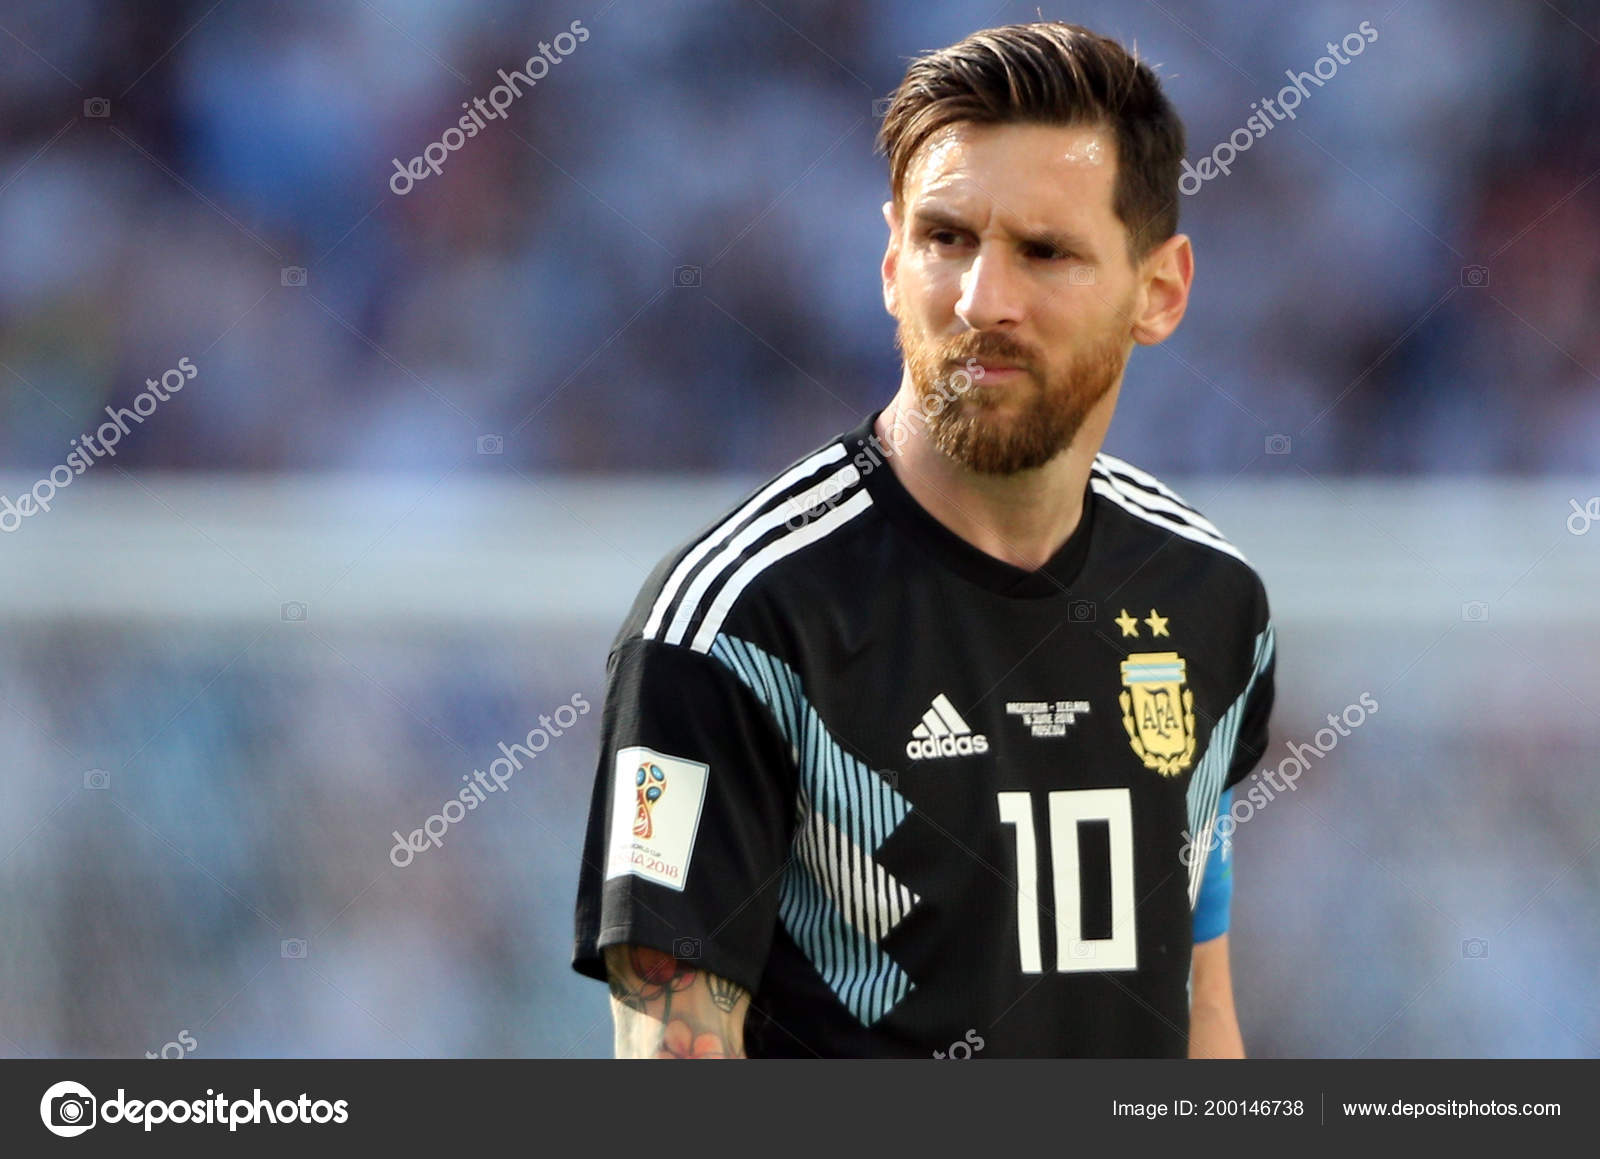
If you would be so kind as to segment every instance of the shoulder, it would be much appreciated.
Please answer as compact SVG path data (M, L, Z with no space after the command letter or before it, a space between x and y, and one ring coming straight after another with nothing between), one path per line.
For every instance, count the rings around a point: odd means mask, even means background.
M648 576L612 647L636 638L706 652L734 613L762 595L778 593L795 569L783 565L801 553L825 554L840 534L873 505L859 460L853 462L846 436L840 435L798 459L666 554Z
M1091 471L1091 490L1131 516L1156 528L1231 557L1249 567L1247 558L1220 530L1193 505L1156 477L1126 461L1102 452L1095 457Z
M1134 528L1167 541L1175 538L1199 565L1209 564L1218 577L1226 577L1260 603L1263 621L1265 617L1265 589L1260 576L1242 551L1210 519L1160 479L1122 459L1102 452L1095 457L1091 470L1090 490Z

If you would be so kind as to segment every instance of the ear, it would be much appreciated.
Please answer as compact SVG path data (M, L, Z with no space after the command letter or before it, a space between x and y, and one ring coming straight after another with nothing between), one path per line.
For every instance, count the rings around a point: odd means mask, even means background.
M1179 233L1153 250L1140 264L1140 289L1130 336L1140 345L1153 345L1164 341L1177 327L1185 313L1193 274L1193 256L1190 238Z
M898 317L898 297L895 280L899 254L900 235L899 217L892 200L883 204L882 211L889 230L889 239L881 269L884 303L887 311L893 317Z

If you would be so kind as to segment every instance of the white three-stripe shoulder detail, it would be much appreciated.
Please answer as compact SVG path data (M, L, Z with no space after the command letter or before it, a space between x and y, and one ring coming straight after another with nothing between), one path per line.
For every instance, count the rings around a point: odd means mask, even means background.
M1225 539L1177 516L1147 507L1148 497L1129 488L1117 486L1118 481L1105 475L1094 475L1091 479L1092 490L1132 514L1178 536L1210 547L1248 563L1244 555Z
M641 635L648 640L655 637L669 608L682 585L698 563L726 536L746 519L766 505L779 493L796 481L845 456L846 450L842 443L834 443L795 465L769 483L731 515L705 535L683 558L672 571L653 605Z
M1180 504L1192 512L1194 508L1178 494L1156 477L1124 460L1101 451L1096 457L1095 464L1108 472L1113 472L1124 475L1144 488L1157 493Z
M1101 453L1094 464L1105 478L1122 492L1148 509L1166 512L1220 539L1225 539L1220 530L1175 492L1155 478L1122 460Z
M860 486L845 500L815 520L788 532L760 550L736 570L723 586L708 608L691 645L692 651L703 652L709 650L728 614L743 591L763 570L787 556L828 535L869 508L873 502L866 486Z
M756 518L709 560L689 586L664 637L665 643L680 644L687 633L689 625L711 586L749 547L778 526L792 524L798 511L802 516L813 507L824 503L835 504L840 496L859 483L862 477L858 467L848 463L811 487Z

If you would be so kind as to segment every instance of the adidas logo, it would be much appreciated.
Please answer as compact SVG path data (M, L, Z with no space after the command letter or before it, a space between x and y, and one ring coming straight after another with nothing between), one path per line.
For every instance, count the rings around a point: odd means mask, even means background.
M913 731L911 740L906 743L906 754L913 759L929 759L986 753L989 747L985 734L974 734L944 693L934 696L931 706Z

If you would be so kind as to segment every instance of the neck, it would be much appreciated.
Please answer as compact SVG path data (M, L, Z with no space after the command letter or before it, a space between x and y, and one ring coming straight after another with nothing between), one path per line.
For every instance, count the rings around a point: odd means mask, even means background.
M1083 498L1094 458L1103 443L1121 385L1107 392L1089 413L1070 445L1043 466L1003 476L978 473L947 456L930 441L925 422L914 416L919 413L915 389L906 371L897 394L876 420L874 430L881 445L894 449L888 460L895 475L915 501L952 532L989 555L1026 571L1036 571L1053 557L1076 529L1083 515ZM899 447L889 437L898 424Z

